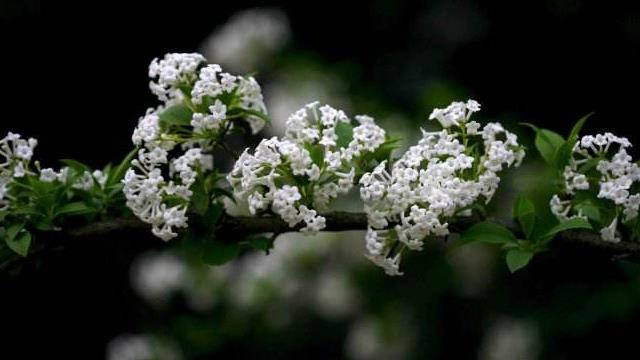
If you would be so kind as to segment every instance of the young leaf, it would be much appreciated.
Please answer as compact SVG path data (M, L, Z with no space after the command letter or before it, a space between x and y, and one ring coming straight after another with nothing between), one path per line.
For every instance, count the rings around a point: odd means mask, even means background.
M256 250L265 251L268 255L269 251L273 248L273 242L271 238L264 236L255 236L257 237L252 237L248 239L247 240L251 247L255 249Z
M69 216L86 214L94 211L85 204L86 203L80 202L73 202L63 206L56 212L56 216L65 215Z
M220 202L214 202L209 208L204 216L204 219L208 227L213 228L217 223L223 214L224 212L224 205Z
M573 139L577 139L579 135L579 133L584 125L587 119L591 117L594 113L595 112L592 112L588 114L579 119L573 127L567 139L569 140Z
M203 247L202 256L202 260L206 263L210 265L222 265L232 260L238 256L240 252L240 246L235 243L224 243L217 240L212 241L208 241Z
M566 166L568 162L574 147L578 139L579 133L583 126L586 121L593 113L591 113L584 116L576 122L571 131L567 139L556 151L554 158L555 167L561 170Z
M508 251L506 255L506 262L509 270L513 273L527 265L533 257L533 252L520 249L513 249Z
M544 129L539 128L534 125L530 124L523 124L530 127L536 132L536 136L534 142L536 147L544 161L553 166L556 164L555 159L556 154L558 150L562 145L565 141L563 137L555 132L550 130Z
M248 114L259 118L263 120L267 123L270 123L270 118L265 114L261 112L250 109L247 109L243 108L242 111Z
M90 167L78 161L71 159L62 159L61 162L76 171L80 174L82 174L85 172L89 172L91 171Z
M335 134L337 135L337 139L336 143L338 147L344 147L346 148L353 138L353 127L348 123L339 121L335 128Z
M311 158L314 164L321 168L323 167L324 163L324 147L323 147L319 145L308 145L304 147L309 151L309 153Z
M541 129L537 134L534 142L535 142L536 147L545 161L551 165L555 165L555 154L565 141L560 135L552 131L545 129Z
M186 126L190 125L193 113L187 106L181 104L177 104L170 107L161 112L158 116L159 116L160 123L166 126L177 125L182 125Z
M233 194L233 193L226 189L222 188L214 188L210 191L212 195L213 200L214 199L218 199L220 197L225 197L232 201L234 203L236 203L236 200Z
M109 173L109 177L107 183L109 185L113 185L119 182L123 179L127 169L129 169L131 162L138 152L138 148L134 148L136 149L131 150L115 169Z
M581 218L572 218L559 224L555 226L551 229L545 234L544 238L550 239L560 232L572 229L592 229L592 227L588 221Z
M459 246L472 242L481 242L495 244L503 244L516 241L515 235L507 228L499 224L488 222L482 222L474 225L461 235L456 244Z
M535 222L535 208L533 203L525 196L521 194L517 200L514 209L514 216L518 221L527 239L530 238L534 228Z
M210 199L206 189L202 180L198 178L191 188L193 193L191 201L194 209L198 214L203 215L207 212L210 204Z

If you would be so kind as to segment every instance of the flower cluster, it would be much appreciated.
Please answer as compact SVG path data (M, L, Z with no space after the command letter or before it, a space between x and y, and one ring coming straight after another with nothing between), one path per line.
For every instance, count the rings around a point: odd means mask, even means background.
M470 116L481 108L477 102L471 100L465 102L455 102L445 109L435 109L429 119L437 119L444 129L436 132L423 132L422 139L393 164L381 163L372 172L364 174L360 180L362 198L368 218L369 226L366 236L367 257L391 275L401 275L399 264L404 249L421 250L425 238L429 236L442 236L449 233L447 221L453 217L471 215L471 207L481 198L487 203L493 196L500 181L498 174L504 167L518 166L524 157L524 151L517 141L517 136L507 131L498 123L489 123L483 127L475 121L469 121Z
M9 132L4 138L0 140L0 156L4 158L0 165L0 210L5 210L9 205L10 198L9 191L9 185L14 178L21 178L30 173L29 168L29 164L33 155L34 149L37 145L37 140L32 138L28 139L22 139L21 135Z
M138 154L138 158L131 162L138 171L131 168L125 174L123 190L127 200L127 206L143 221L151 224L153 234L162 239L167 241L177 236L173 228L187 227L187 218L186 213L192 194L190 188L196 180L197 170L209 170L213 167L211 155L203 155L200 148L189 149L183 155L170 161L170 171L168 179L163 176L161 167L169 162L167 150L157 147L150 151L142 148Z
M231 118L226 115L228 111L235 110L234 115L240 115L248 122L254 134L260 131L265 124L264 116L259 114L267 114L260 86L254 78L234 75L223 71L219 64L206 64L206 60L202 55L195 53L169 53L162 60L154 59L149 68L149 76L153 79L150 83L150 89L166 107L176 104L185 103L193 113L191 123L194 132L199 133L210 131L217 132L226 125L232 126ZM244 110L244 114L239 114L237 110Z
M17 192L25 192L32 187L31 180L24 180L28 177L34 178L43 183L56 183L67 186L71 189L89 191L97 185L100 189L104 189L107 181L107 175L100 170L93 171L72 169L68 167L64 167L57 171L51 168L41 168L39 162L35 161L35 169L31 164L38 141L33 138L25 139L19 134L9 132L4 138L0 139L0 174L0 210L7 210L16 196ZM19 188L10 186L15 182L23 182Z
M354 128L352 122L343 111L335 109L328 105L321 106L316 101L293 113L287 120L287 130L282 140L276 137L265 139L257 146L253 155L246 150L241 156L228 176L228 180L232 186L237 198L247 202L251 213L255 214L269 210L279 215L292 227L304 221L303 231L317 231L325 228L325 218L317 214L317 210L324 210L335 197L349 191L356 180L356 169L360 168L363 157L379 148L385 141L385 131L376 125L373 118L363 115L355 117L357 124Z
M207 65L204 56L195 54L167 54L162 60L154 59L149 68L151 90L164 103L156 109L150 109L140 120L132 135L132 142L140 148L137 158L132 163L133 167L128 170L123 181L127 206L142 220L152 225L152 233L164 240L168 240L177 236L174 228L187 227L187 211L192 195L191 188L200 173L213 169L213 158L210 153L233 127L235 120L245 120L255 134L265 125L266 111L259 85L254 78L231 75L215 64Z
M605 225L600 232L603 240L613 242L620 242L617 227L619 222L627 223L637 218L640 205L640 195L637 184L640 180L640 169L638 165L632 162L632 157L627 153L627 149L631 147L631 143L625 137L618 137L610 133L593 136L589 135L581 138L575 145L568 164L563 171L564 187L562 192L553 196L550 202L551 211L559 220L563 221L577 217L599 221L605 221ZM592 193L605 203L596 206L590 201L580 201L581 193Z

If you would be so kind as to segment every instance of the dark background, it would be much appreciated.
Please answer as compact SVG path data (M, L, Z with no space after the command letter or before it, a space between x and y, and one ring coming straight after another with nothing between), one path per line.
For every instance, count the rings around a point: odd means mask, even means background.
M292 47L313 53L331 64L358 63L357 80L376 89L376 96L386 101L390 106L426 116L430 110L417 107L426 83L444 79L453 81L482 103L487 116L503 114L565 133L579 116L595 110L596 115L587 127L591 132L610 131L629 137L632 142L640 141L637 131L640 40L640 10L637 2L535 1L531 2L451 1L422 2L376 1L359 4L348 2L260 2L180 1L165 5L155 2L134 2L88 1L74 5L56 2L0 0L0 75L2 80L0 104L0 134L13 130L39 139L38 156L45 162L70 157L98 166L121 157L130 149L130 134L138 118L155 101L147 89L149 60L166 52L195 52L203 39L235 10L258 5L277 5L288 13L293 31ZM2 276L0 287L0 324L7 332L0 344L28 352L42 350L99 359L107 340L136 321L136 300L126 287L128 264L136 249L150 246L145 243L111 245L108 241L84 245L63 254L53 254L42 263L27 268L17 277ZM514 301L545 301L545 290L564 281L607 281L624 277L612 269L591 272L586 262L547 269L534 263L535 275L522 275L509 282ZM569 354L607 352L614 341L616 348L633 347L636 321L632 317L622 325L603 324L581 339L568 339L552 345ZM449 355L463 354L466 344L464 331L445 327L442 331L458 337Z

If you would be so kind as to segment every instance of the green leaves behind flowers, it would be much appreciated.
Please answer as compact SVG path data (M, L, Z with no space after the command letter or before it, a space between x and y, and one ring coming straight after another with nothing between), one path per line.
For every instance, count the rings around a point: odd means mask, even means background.
M247 250L256 250L268 252L273 248L273 237L269 237L260 235L251 236L244 239L227 238L220 238L216 231L224 213L224 207L221 201L215 201L209 205L206 211L195 223L190 226L190 231L187 235L185 241L187 249L195 252L204 263L216 266L225 264L236 258L243 252ZM225 234L226 237L232 236L233 238L234 234Z
M509 269L512 273L522 268L528 264L537 250L527 242L522 240L518 240L517 238L509 229L502 225L490 222L482 222L474 225L470 228L458 240L465 244L473 242L479 242L499 245L506 250L506 262ZM528 211L524 213L525 219L529 219Z
M353 128L351 124L346 122L338 122L335 127L335 133L337 137L336 144L338 147L342 147L346 148L353 139Z
M522 194L517 200L513 209L513 217L517 222L522 232L523 239L518 238L510 229L500 224L486 221L472 225L458 240L458 246L473 242L477 242L498 245L506 251L506 263L510 271L514 272L526 266L531 260L535 254L545 250L549 241L560 232L573 229L591 229L590 223L586 220L579 218L572 219L561 223L556 222L543 221L543 217L536 213L536 208L533 202Z
M184 126L189 126L193 115L193 111L183 104L177 104L167 108L158 115L161 126L165 128L169 127Z
M517 200L513 210L513 217L518 220L520 226L524 233L526 238L530 238L534 228L535 222L535 207L533 203L526 196L520 195Z
M458 240L458 245L464 245L473 242L477 242L502 245L517 241L516 237L509 229L502 225L496 223L485 221L473 225L463 234L462 234Z
M579 134L587 119L594 114L591 113L584 116L577 121L573 127L567 139L557 133L547 129L540 128L532 124L526 123L522 124L534 130L536 134L534 142L536 147L542 158L546 163L555 168L562 171L567 164L574 146L578 139Z

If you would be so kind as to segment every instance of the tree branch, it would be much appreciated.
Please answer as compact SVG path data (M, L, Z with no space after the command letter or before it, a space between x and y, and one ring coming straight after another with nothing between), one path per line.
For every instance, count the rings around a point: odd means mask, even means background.
M71 229L58 234L55 241L39 241L31 250L28 258L41 253L52 247L59 247L68 242L99 238L119 236L151 236L150 226L137 219L111 219ZM225 214L219 221L216 232L217 238L229 242L237 242L242 241L249 235L264 233L272 233L278 235L283 233L299 231L301 226L291 228L280 217L229 216ZM624 240L618 243L604 242L597 233L581 230L569 230L558 235L551 246L566 246L592 249L615 260L622 259L640 263L640 243ZM354 230L367 230L367 219L365 213L337 212L323 214L326 220L326 227L323 231L336 232ZM475 222L468 220L450 224L451 231L455 233L462 233ZM0 265L0 270L4 270L12 267L25 259L15 256ZM505 224L514 234L521 231L515 223Z

